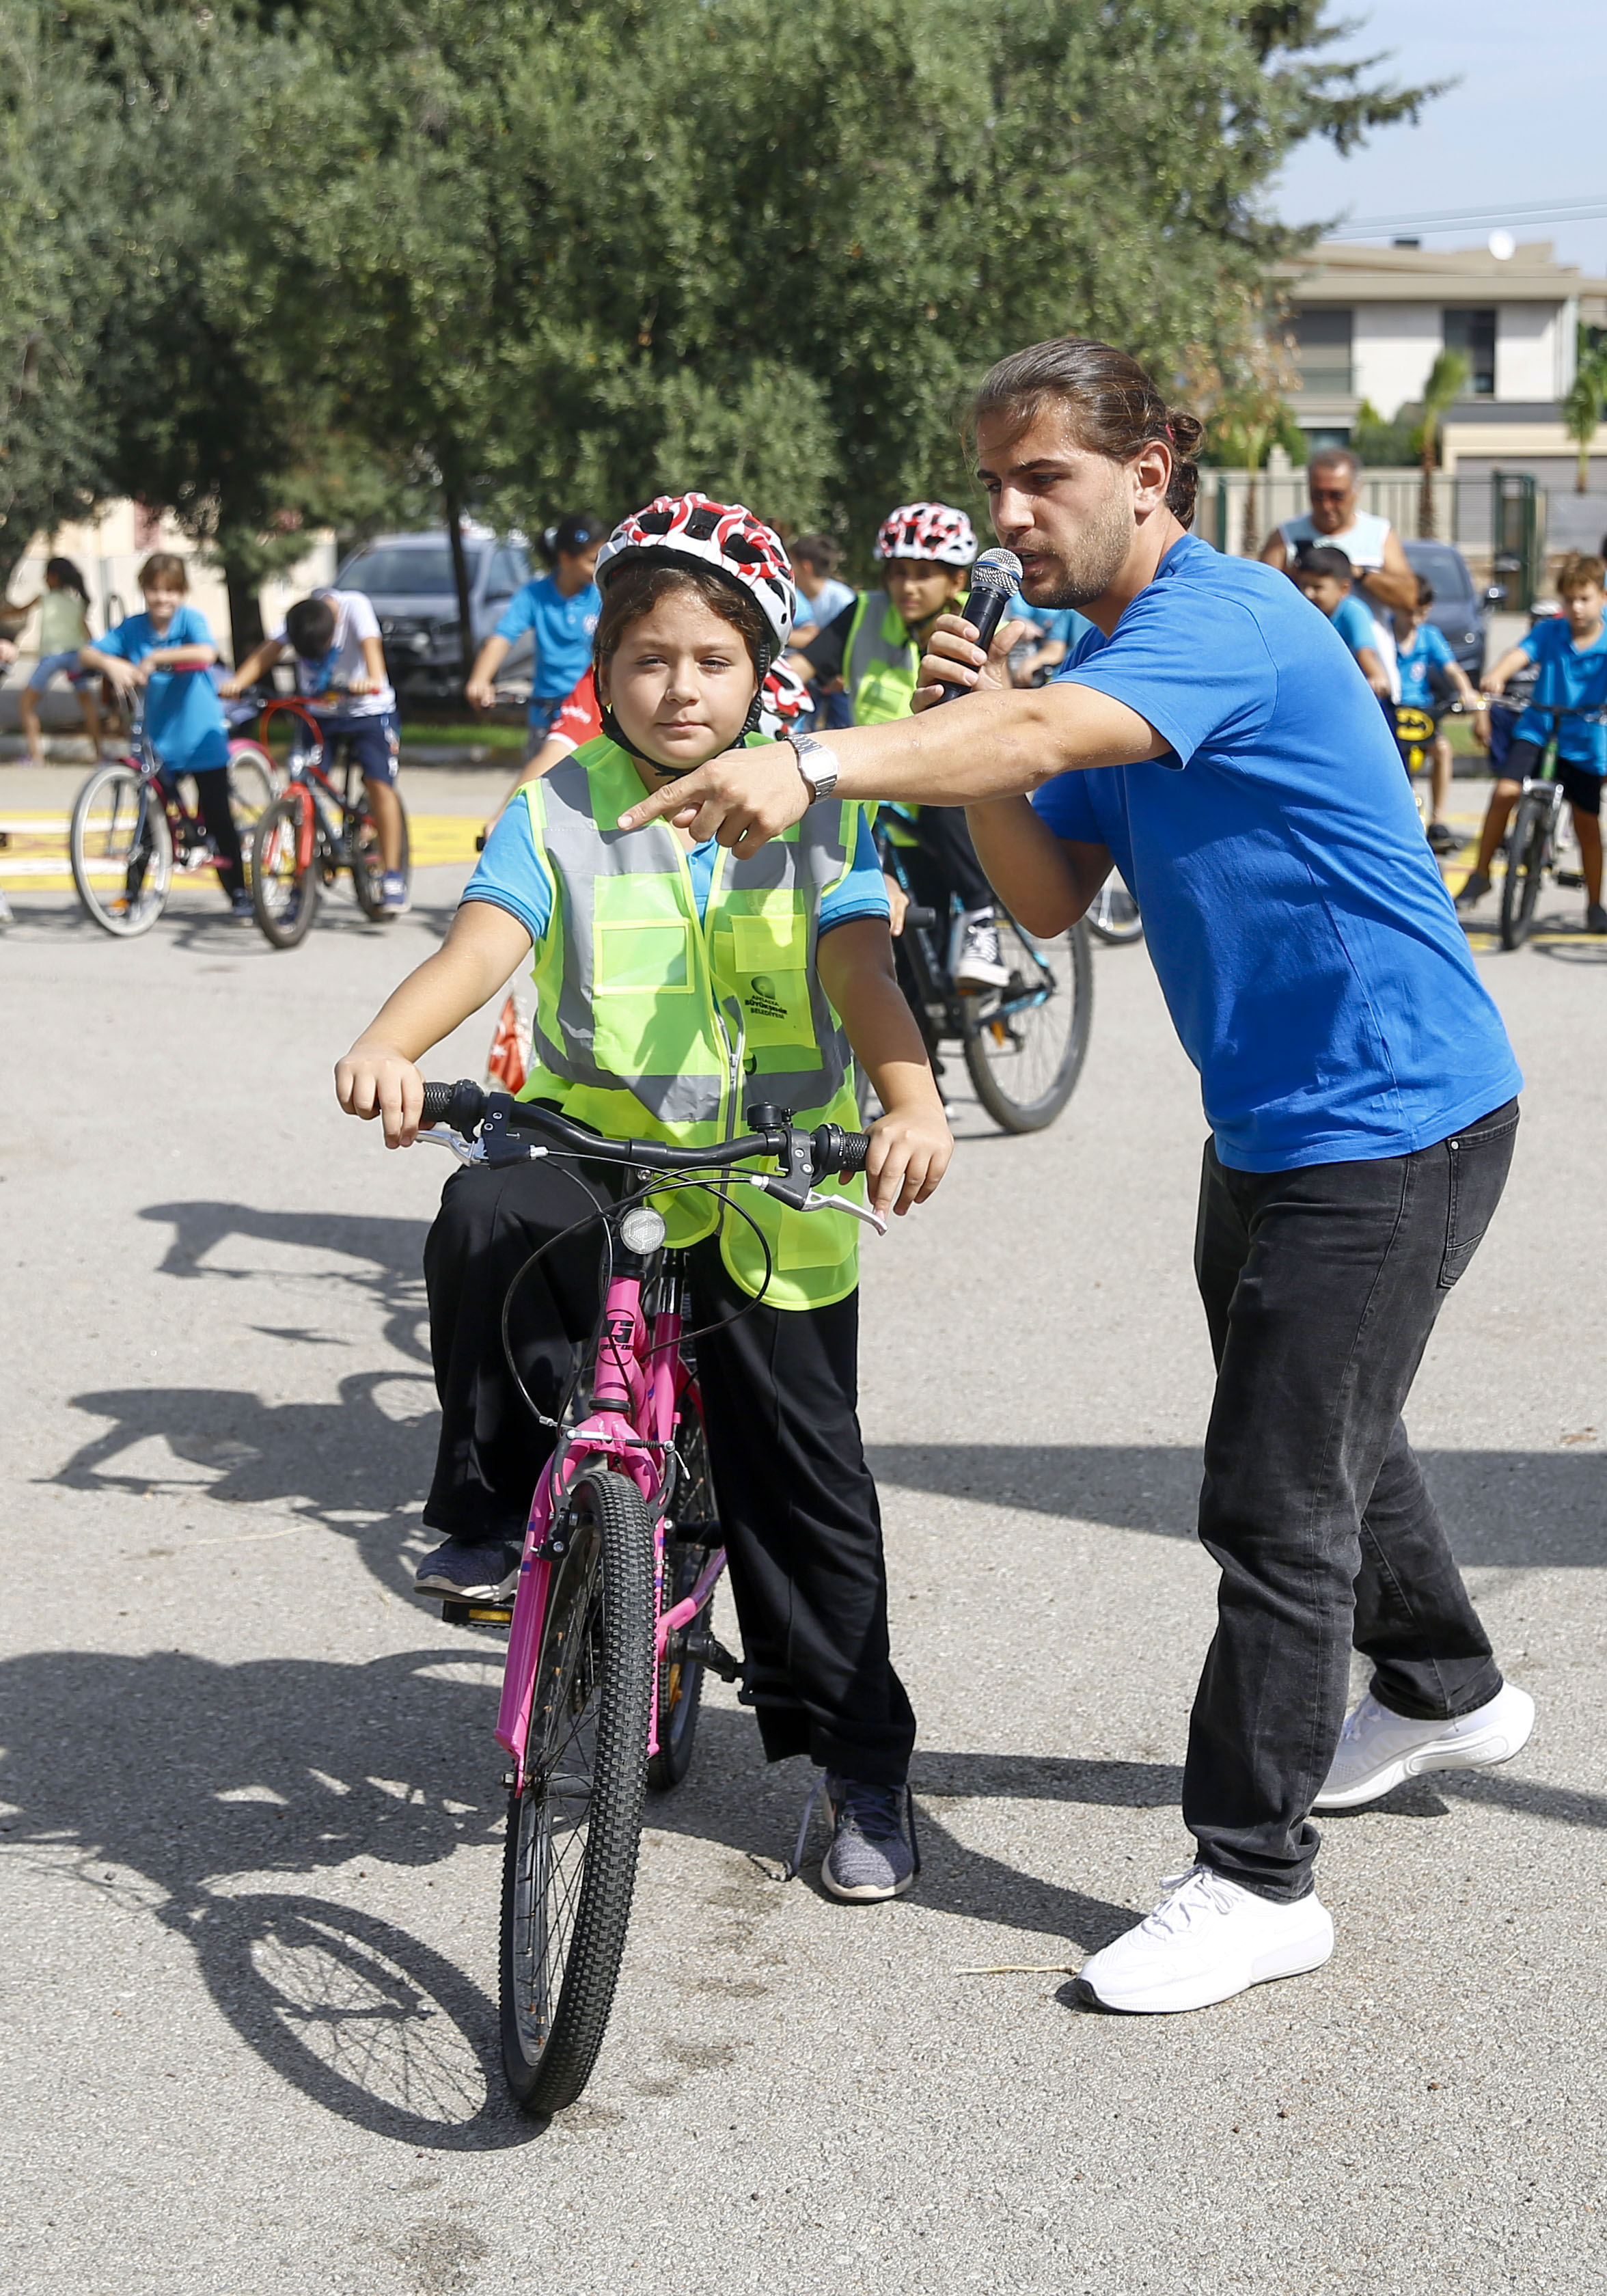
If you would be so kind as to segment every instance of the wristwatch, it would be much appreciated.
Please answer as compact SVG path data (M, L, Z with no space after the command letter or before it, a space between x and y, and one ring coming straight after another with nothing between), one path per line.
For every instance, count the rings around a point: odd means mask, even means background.
M827 798L835 787L840 773L840 761L835 751L807 732L789 730L781 736L794 749L800 774L811 791L813 801Z

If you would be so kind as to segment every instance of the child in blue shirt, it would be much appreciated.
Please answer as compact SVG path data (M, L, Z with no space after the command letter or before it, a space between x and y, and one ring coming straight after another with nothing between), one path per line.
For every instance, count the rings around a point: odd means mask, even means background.
M1587 893L1586 931L1607 934L1607 911L1603 906L1602 791L1607 774L1607 725L1578 718L1553 720L1531 709L1520 719L1488 805L1476 865L1455 899L1458 909L1471 907L1490 890L1489 868L1524 780L1534 775L1554 721L1559 734L1555 775L1571 808ZM1538 623L1496 662L1482 681L1486 695L1499 696L1511 678L1532 663L1538 666L1532 701L1585 711L1607 709L1607 566L1602 558L1578 555L1564 561L1556 584L1564 615Z
M1446 687L1471 711L1478 713L1485 707L1462 668L1443 633L1427 619L1436 594L1426 578L1418 578L1416 605L1409 611L1396 611L1394 616L1400 707L1422 711L1434 718L1436 730L1430 751L1432 813L1427 832L1430 845L1439 853L1453 851L1461 841L1444 818L1451 791L1453 763L1450 742L1438 728L1448 703Z
M1297 554L1288 571L1303 595L1332 622L1352 653L1366 681L1390 717L1391 729L1393 696L1388 671L1373 642L1373 618L1352 593L1353 570L1345 553L1332 545L1304 546Z
M240 840L229 800L227 729L217 688L205 674L220 658L206 618L186 602L188 581L184 561L174 553L160 552L147 559L138 576L146 610L126 619L78 653L81 667L105 676L124 694L143 688L145 732L168 778L187 774L194 779L201 816L217 850L219 880L236 922L251 922L252 906L245 883Z
M513 644L528 631L532 635L534 651L525 758L528 763L543 745L560 708L590 665L593 640L601 608L601 594L594 579L598 552L608 530L591 514L572 513L560 521L553 533L555 564L551 573L524 584L514 594L494 632L482 646L465 689L466 698L475 709L488 709L494 703L496 674Z

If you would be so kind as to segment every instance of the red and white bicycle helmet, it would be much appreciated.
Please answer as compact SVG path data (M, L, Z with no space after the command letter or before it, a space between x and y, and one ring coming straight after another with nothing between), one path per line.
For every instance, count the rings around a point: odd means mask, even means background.
M971 521L963 512L938 502L918 502L900 506L889 515L879 530L873 554L878 561L906 560L931 561L957 567L968 567L977 554L977 541Z
M758 729L773 740L778 739L809 706L806 681L783 660L772 667L762 683Z
M723 504L695 491L678 496L664 495L621 521L598 554L595 579L604 587L619 567L635 560L689 561L723 576L758 602L772 636L772 660L783 651L790 635L796 611L796 591L790 562L779 535L741 504Z

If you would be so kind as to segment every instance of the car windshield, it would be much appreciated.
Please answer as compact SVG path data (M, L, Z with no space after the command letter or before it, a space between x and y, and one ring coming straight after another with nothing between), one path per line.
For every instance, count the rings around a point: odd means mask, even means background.
M1437 600L1442 602L1453 597L1464 597L1471 594L1471 578L1460 555L1451 547L1414 543L1407 554L1414 572L1427 579L1434 589Z
M408 594L452 597L455 591L450 549L446 542L408 546L381 545L363 553L344 570L340 578L340 586L376 596ZM465 550L470 587L474 585L483 551L471 545Z

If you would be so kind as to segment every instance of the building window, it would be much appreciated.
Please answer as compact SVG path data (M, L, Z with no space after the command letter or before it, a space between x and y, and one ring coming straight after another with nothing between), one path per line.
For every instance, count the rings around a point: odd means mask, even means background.
M1349 308L1317 308L1297 311L1286 336L1300 369L1300 390L1310 395L1349 397L1352 390L1352 311Z
M1470 370L1469 394L1480 397L1495 395L1495 378L1496 316L1494 308L1447 307L1443 313L1443 336L1445 349L1462 353L1467 359Z

